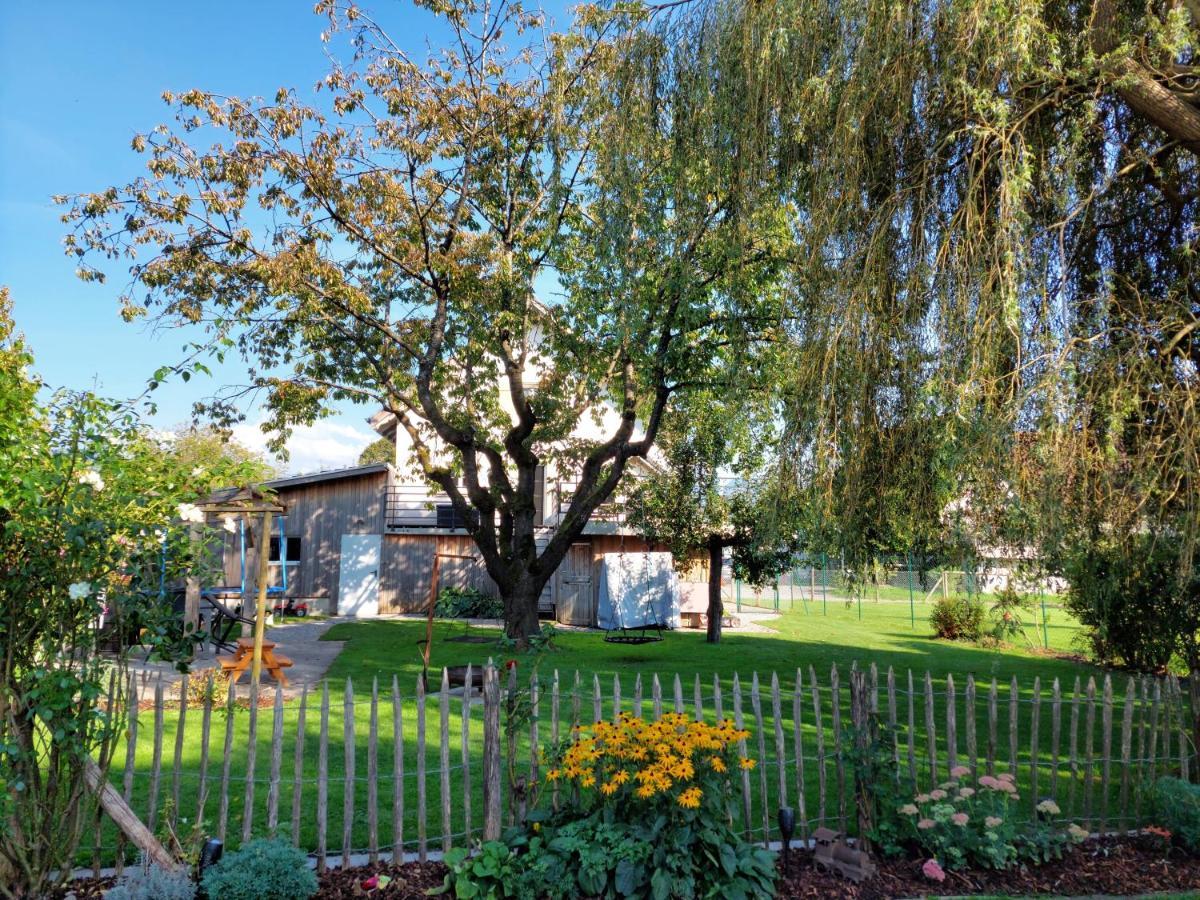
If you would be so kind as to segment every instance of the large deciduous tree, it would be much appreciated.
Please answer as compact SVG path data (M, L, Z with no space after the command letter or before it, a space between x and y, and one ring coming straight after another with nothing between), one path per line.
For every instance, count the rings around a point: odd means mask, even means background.
M178 123L134 138L134 148L149 155L145 178L71 201L68 252L81 255L84 278L103 277L86 254L130 258L132 282L123 299L125 314L206 329L213 352L241 352L280 432L345 399L383 406L408 436L419 472L448 496L503 596L508 634L521 639L537 629L537 597L595 509L612 494L632 458L646 456L676 395L707 382L717 349L748 342L777 320L755 288L768 277L785 233L775 205L750 202L761 179L739 163L713 112L725 88L712 79L724 35L705 18L672 18L637 5L579 8L571 28L559 34L516 4L456 0L430 5L443 46L419 56L363 11L322 1L333 42L348 40L352 55L323 81L320 109L286 89L267 102L195 90L166 95ZM573 472L579 482L558 524L539 547L534 496L538 467L553 462ZM615 411L605 434L583 441L577 430L607 404ZM557 281L566 294L560 302L536 302L535 287ZM205 412L228 413L231 396L209 403Z
M713 14L761 50L725 72L757 100L729 125L774 149L785 191L796 201L795 233L801 248L788 272L795 299L788 332L796 352L786 395L795 456L820 521L867 548L879 535L860 527L861 488L871 472L888 472L895 496L912 495L936 510L946 498L968 498L984 519L1025 528L1009 535L1040 546L1050 564L1101 534L1135 552L1149 533L1178 547L1176 592L1186 606L1200 531L1200 418L1200 301L1196 223L1200 207L1199 4L1189 0L998 3L991 0L929 0L900 4L877 0L712 4ZM1200 710L1200 647L1190 633L1182 644L1194 674L1193 708ZM914 444L922 446L920 466L906 462ZM1008 516L1015 499L1032 515Z

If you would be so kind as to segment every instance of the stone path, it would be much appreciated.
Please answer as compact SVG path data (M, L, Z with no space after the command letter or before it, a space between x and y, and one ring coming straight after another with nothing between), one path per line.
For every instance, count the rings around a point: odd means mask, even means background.
M288 697L296 694L303 685L313 686L319 683L345 644L341 641L322 641L321 636L333 625L349 619L335 617L290 622L266 628L266 639L276 642L278 651L293 660L294 665L286 670L289 684L284 693ZM162 676L165 685L177 685L182 676L171 663L156 661L146 662L140 654L131 664L131 669L144 678L153 679ZM216 655L227 655L205 643L190 665L190 671L195 672L217 666ZM248 672L238 681L239 693L248 692L250 677ZM264 669L259 684L274 687L274 681Z

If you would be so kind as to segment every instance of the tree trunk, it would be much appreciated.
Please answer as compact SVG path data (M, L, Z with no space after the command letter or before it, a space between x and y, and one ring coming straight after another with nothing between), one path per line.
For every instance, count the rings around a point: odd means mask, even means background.
M544 586L544 581L523 579L509 591L502 593L505 615L505 635L515 641L522 650L528 647L529 638L539 633L541 627L538 615L538 601Z
M708 643L716 644L720 642L722 630L723 605L721 596L723 561L723 545L718 541L713 541L709 546L708 606L707 611L707 632L706 639Z

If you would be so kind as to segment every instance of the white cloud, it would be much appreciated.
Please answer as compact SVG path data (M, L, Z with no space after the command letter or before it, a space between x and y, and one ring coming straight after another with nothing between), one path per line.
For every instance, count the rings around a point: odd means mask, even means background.
M379 436L364 425L354 424L352 419L340 417L319 420L310 426L299 426L294 429L287 443L289 458L285 461L277 461L283 474L303 474L357 465L359 454ZM261 420L241 423L233 428L233 437L247 448L270 455L266 447L268 436L261 430Z

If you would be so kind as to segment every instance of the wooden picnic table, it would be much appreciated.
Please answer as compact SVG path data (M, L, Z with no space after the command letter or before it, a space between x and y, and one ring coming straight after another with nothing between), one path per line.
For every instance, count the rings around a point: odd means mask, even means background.
M228 672L234 684L240 679L242 673L251 667L254 651L254 639L250 637L242 637L237 640L234 656L218 656L218 661L224 671ZM276 645L273 641L264 640L262 644L262 665L279 684L285 687L289 684L283 669L294 665L290 658L274 652Z

